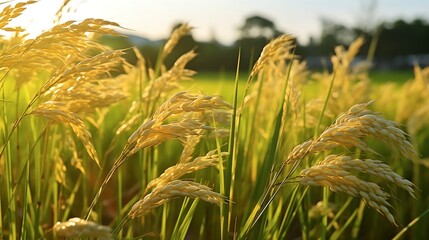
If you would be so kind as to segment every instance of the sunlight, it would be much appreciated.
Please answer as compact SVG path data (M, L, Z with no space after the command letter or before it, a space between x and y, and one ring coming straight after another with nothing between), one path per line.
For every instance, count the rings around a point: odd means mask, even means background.
M34 38L42 32L48 30L54 26L54 22L56 18L55 15L57 11L61 5L61 1L41 1L33 4L29 5L22 15L12 20L9 25L12 27L22 27L28 35L28 38ZM1 11L7 5L0 7Z

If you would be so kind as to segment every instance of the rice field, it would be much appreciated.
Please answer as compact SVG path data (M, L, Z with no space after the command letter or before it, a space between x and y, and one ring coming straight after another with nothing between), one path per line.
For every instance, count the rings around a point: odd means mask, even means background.
M160 51L158 63L151 68L137 49L113 50L96 40L101 35L120 35L117 23L99 19L62 22L60 13L52 27L33 39L26 38L25 27L10 26L10 21L25 12L26 7L37 2L29 1L5 7L0 14L0 30L6 34L1 36L0 71L0 103L1 107L0 136L0 237L4 239L427 239L429 234L429 193L425 185L428 179L429 68L415 67L411 76L401 82L383 82L374 78L368 64L350 65L365 40L359 37L349 46L338 46L332 58L333 71L311 72L307 69L305 61L294 56L294 36L284 34L268 43L251 70L247 72L237 66L237 75L222 73L211 75L212 81L198 82L198 74L186 65L199 54L193 49L179 57L169 69L163 62L177 46L179 39L191 31L190 25L185 24L176 29ZM135 66L124 61L124 54L134 54L138 60Z

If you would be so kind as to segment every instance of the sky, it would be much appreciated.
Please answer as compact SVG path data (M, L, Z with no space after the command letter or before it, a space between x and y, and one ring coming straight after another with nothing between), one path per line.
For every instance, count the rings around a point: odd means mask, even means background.
M273 21L279 30L295 35L301 43L306 43L310 36L319 36L321 29L321 18L327 18L339 23L351 26L359 23L375 24L381 21L391 21L401 18L407 20L412 20L419 17L429 20L429 0L423 0L318 0L199 0L71 0L70 4L72 11L64 14L63 21L70 20L82 20L86 18L100 18L118 23L123 27L132 30L124 32L145 37L154 40L167 37L175 24L181 22L187 22L194 28L192 32L197 41L206 41L214 38L223 44L230 44L239 37L238 28L243 25L246 17L258 15ZM52 27L52 21L57 10L63 1L59 0L41 0L29 7L22 17L13 23L19 24L25 27L34 35ZM369 11L371 4L375 4L371 11Z

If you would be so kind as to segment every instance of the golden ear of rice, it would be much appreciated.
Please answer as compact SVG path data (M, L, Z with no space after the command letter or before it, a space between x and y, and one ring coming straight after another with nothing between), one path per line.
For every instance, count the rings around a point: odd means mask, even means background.
M148 86L146 86L144 90L142 95L143 101L148 102L157 98L162 97L167 93L174 89L178 88L178 82L186 80L190 80L191 78L196 72L185 68L188 63L197 56L196 52L193 50L186 53L177 59L173 66L167 71L157 78L149 82Z
M95 238L99 239L108 240L113 239L110 227L101 225L91 221L87 221L76 217L72 218L65 222L58 222L53 226L52 230L57 236L67 238Z
M55 148L54 153L53 159L55 162L55 180L59 183L66 187L67 187L66 176L67 167L64 164L64 162L60 155L59 151L56 149Z
M198 198L202 200L210 203L214 203L218 205L223 201L224 197L220 194L213 191L208 187L195 182L189 181L174 180L164 185L160 185L155 188L152 192L134 204L128 215L132 218L140 217L145 215L153 209L163 204L173 198L181 196L194 198Z
M217 166L219 162L219 154L214 150L207 153L206 156L199 157L190 162L179 163L176 165L168 168L157 178L153 180L148 184L146 188L146 192L152 188L162 185L164 185L171 181L179 179L183 175L190 173L212 166ZM222 157L229 154L223 151L221 154Z
M206 110L225 109L232 108L232 105L217 96L188 94L187 92L179 92L174 95L167 101L159 107L153 115L153 118L159 121L163 121L172 115L181 114L191 112L202 112Z
M163 53L163 57L165 57L170 54L177 44L182 37L189 34L192 28L186 23L185 23L183 24L182 24L173 31L169 39L165 45L164 44Z
M332 83L329 105L326 107L333 113L337 114L346 110L350 106L355 103L368 101L370 90L370 80L368 76L368 69L370 65L368 62L364 61L356 66L352 64L355 58L364 42L364 38L360 37L350 44L348 49L342 46L337 46L335 49L335 55L331 57L331 60L333 67L332 73L325 72L321 73L317 73L313 75L313 78L329 88Z
M97 109L104 108L127 98L127 94L123 90L117 83L115 79L104 79L90 78L87 80L78 81L74 80L69 80L63 83L57 84L50 88L45 94L45 96L50 96L51 101L61 102L72 112L87 115L88 113L92 113Z
M78 169L84 176L86 173L86 171L83 165L83 162L81 158L79 158L79 157L76 144L74 139L72 136L68 135L67 137L66 135L66 146L71 149L70 150L72 153L71 164L74 168Z
M78 138L80 139L89 155L97 164L99 167L99 160L94 146L91 141L91 136L80 116L74 113L69 111L65 106L58 102L48 101L37 106L30 114L41 116L49 119L57 123L65 124L69 124L72 129Z
M290 59L293 57L290 52L294 47L294 37L291 35L281 35L273 40L264 47L262 51L260 56L251 71L250 78L254 77L261 69L263 69L264 65L269 62L278 62Z
M201 133L195 135L191 135L187 136L187 139L183 147L184 147L181 154L180 158L178 162L180 163L184 163L188 162L192 160L192 154L194 153L196 145L199 143L203 134L202 133L203 130L201 130L200 129Z
M429 105L428 101L429 97L429 67L423 68L416 66L414 68L414 79L410 81L404 83L399 91L399 97L397 101L396 112L395 120L401 123L406 124L410 119L414 118L412 121L418 125L422 126L425 122L423 119L428 117L428 115L421 114L425 111L420 108L425 108ZM412 128L416 127L412 124L408 124ZM421 121L415 121L420 117Z
M320 165L316 165L301 172L299 176L299 183L303 185L318 186L328 187L335 192L344 192L352 196L361 198L370 206L385 215L392 224L396 224L393 216L387 208L392 206L387 201L389 195L380 188L377 184L359 179L359 178L340 168L336 168L331 166Z
M157 105L158 100L163 99L173 90L180 88L180 81L191 80L191 78L196 72L192 70L186 69L186 65L196 56L196 52L192 50L179 57L171 68L167 72L164 66L161 67L161 76L156 77L153 69L149 68L149 69L146 68L144 59L138 51L139 50L134 49L135 55L137 56L138 62L136 66L130 66L123 78L128 81L134 81L137 77L142 82L149 80L145 88L144 88L138 101L133 101L132 105L129 110L126 117L125 117L116 133L119 134L124 131L131 128L140 118L135 116L138 115L151 114L152 109ZM148 112L142 113L141 111L136 114L136 110L144 109Z
M116 67L124 63L124 59L122 57L125 53L121 50L114 50L110 51L105 51L92 57L86 58L83 60L75 63L73 62L66 66L60 71L47 83L45 85L50 87L64 82L71 81L74 83L86 81L92 81L101 79L109 77L109 72Z
M129 153L128 156L130 156L134 154L138 151L144 148L157 145L167 140L172 139L179 139L183 143L185 143L188 136L193 135L199 135L203 133L198 130L209 130L213 128L207 126L196 120L192 119L185 119L179 122L174 122L167 124L154 126L144 124L145 127L138 129L131 137L129 141L130 144L134 144L134 146ZM146 126L151 126L146 128Z
M54 23L58 23L61 19L63 14L63 10L67 7L70 2L70 0L63 0L63 3L62 4L58 9L55 15L56 16L56 20L55 18ZM70 11L70 10L71 9L67 10Z
M291 163L304 157L309 154L325 151L337 147L345 147L343 148L356 147L364 151L375 152L362 140L366 137L373 137L383 142L404 158L411 159L415 159L418 155L411 143L407 140L405 132L398 128L396 123L385 119L377 113L367 109L370 103L358 104L350 108L347 112L340 115L334 123L329 127L315 140L310 140L295 147L287 158L286 163Z
M22 2L18 3L13 6L10 5L5 7L0 14L0 29L4 30L4 28L8 25L11 20L21 15L24 10L25 10L27 6L36 2L38 1L25 1L27 2Z
M165 125L164 122L168 118L173 115L183 114L193 112L199 112L218 109L230 108L233 106L216 96L196 95L188 94L185 92L180 92L172 97L157 109L150 119L146 120L128 139L125 156L130 156L132 155L141 149L159 144L164 141L170 139L178 139L185 144L189 135L199 135L203 133L199 130L211 130L213 128L206 125L195 119L185 117L179 122L173 122Z
M51 29L42 33L33 39L18 41L11 41L4 45L0 57L2 64L1 69L14 69L15 75L20 76L25 73L34 73L41 71L56 75L61 74L62 70L70 68L80 62L84 62L85 59L91 58L94 52L105 51L109 50L109 48L94 40L90 35L99 34L120 35L111 27L120 27L116 23L99 19L94 19L86 19L80 22L73 21L69 21L55 26ZM17 83L21 84L31 80L31 78L18 77ZM114 68L110 67L107 72Z
M381 187L375 183L363 180L352 174L353 171L357 174L367 174L375 176L383 180L388 183L392 183L406 190L410 195L414 197L414 185L409 181L396 174L390 167L378 160L366 159L353 159L347 156L330 155L318 164L309 168L302 170L298 177L298 183L305 185L329 187L333 192L344 192L352 196L361 198L364 201L371 207L383 214L391 223L396 225L394 217L388 209L392 206L388 203L389 194L383 191Z
M392 183L401 188L407 191L411 196L415 197L415 191L414 193L415 186L413 183L403 178L403 177L396 173L387 165L382 161L378 160L368 159L354 159L348 156L334 155L329 155L322 161L317 164L320 165L335 166L350 172L362 173L375 176L380 179L389 183Z

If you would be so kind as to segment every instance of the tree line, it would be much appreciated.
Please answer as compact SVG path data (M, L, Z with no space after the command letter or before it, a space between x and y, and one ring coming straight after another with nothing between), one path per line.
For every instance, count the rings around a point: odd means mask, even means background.
M401 19L391 22L384 22L371 30L364 27L349 27L327 19L322 19L322 30L319 36L312 36L307 44L302 44L297 40L296 54L305 59L313 60L309 67L321 67L318 63L334 54L334 47L340 45L347 45L359 36L364 36L366 41L361 51L362 58L366 58L371 43L376 44L373 61L375 67L404 67L410 63L405 61L411 56L420 57L428 61L429 51L429 25L424 19L418 19L407 21ZM239 48L241 52L241 60L240 65L241 69L249 69L257 58L265 45L273 38L285 33L277 28L273 21L260 16L253 16L246 19L244 23L239 29L239 36L233 44L228 46L221 44L215 39L205 42L197 42L192 35L186 36L180 40L178 47L167 60L167 64L172 64L177 57L190 50L196 48L199 55L188 67L201 71L217 71L221 70L232 71L236 70ZM115 37L101 39L114 48L124 48L136 45L148 62L154 64L164 41L148 41L139 43L133 42L131 38ZM130 54L127 59L132 63L137 60Z

